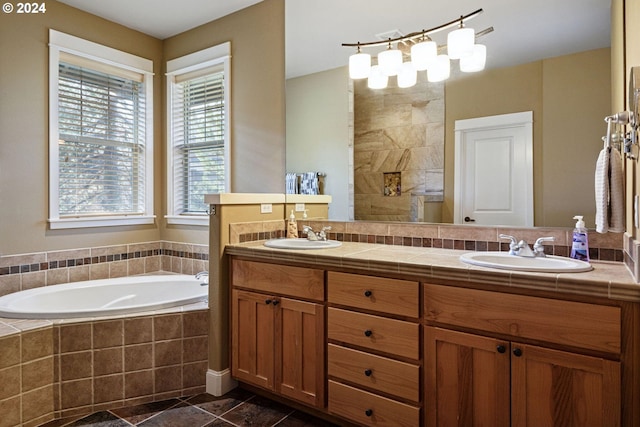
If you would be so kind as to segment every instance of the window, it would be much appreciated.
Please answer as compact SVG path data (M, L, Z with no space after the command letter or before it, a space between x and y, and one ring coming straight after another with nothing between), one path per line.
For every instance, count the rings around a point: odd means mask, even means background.
M229 168L228 158L229 89L229 58L230 44L226 43L167 62L168 134L167 154L168 162L168 209L167 222L175 224L208 225L207 206L204 200L205 194L228 192L229 186L228 172Z
M50 37L50 228L72 228L153 223L152 102L152 63L148 60L51 30Z

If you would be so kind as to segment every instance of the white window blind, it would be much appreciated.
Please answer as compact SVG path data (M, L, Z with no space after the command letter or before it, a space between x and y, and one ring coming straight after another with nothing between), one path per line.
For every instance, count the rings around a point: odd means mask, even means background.
M208 210L204 200L204 194L225 192L225 136L226 132L225 79L223 68L219 66L206 68L197 72L176 76L173 86L172 107L173 176L174 186L173 190L174 212L179 215L203 214Z
M97 63L93 67L91 61L83 58L74 59L72 55L61 55L58 72L58 116L59 212L60 216L143 214L145 210L145 184L146 99L143 76L124 70L120 73L116 68Z

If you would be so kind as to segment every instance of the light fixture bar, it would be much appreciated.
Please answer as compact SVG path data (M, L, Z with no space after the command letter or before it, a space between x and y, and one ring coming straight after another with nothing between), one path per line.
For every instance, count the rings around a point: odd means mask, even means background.
M413 41L414 39L430 35L443 30L457 26L475 17L484 11L483 9L479 9L469 14L461 16L451 21L436 27L426 30L414 32L401 37L379 41L366 42L348 43L343 43L342 47L367 47L386 46L390 43ZM494 30L490 27L475 35L478 37Z

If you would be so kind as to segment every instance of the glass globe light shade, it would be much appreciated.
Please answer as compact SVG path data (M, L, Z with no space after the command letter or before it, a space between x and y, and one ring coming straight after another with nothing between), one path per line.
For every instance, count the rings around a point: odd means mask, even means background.
M438 55L431 65L427 70L427 78L429 82L438 82L446 80L450 75L450 58L446 55L442 54Z
M371 69L371 56L370 54L358 52L359 53L354 54L349 57L349 75L351 79L359 79L368 77Z
M471 28L460 28L449 33L447 39L447 48L450 59L458 59L469 56L473 53L473 48L475 41L475 31Z
M436 58L437 54L437 43L433 41L429 40L427 41L423 41L412 46L411 49L411 61L413 65L416 70L421 71L426 70L431 62Z
M473 51L472 55L466 57L460 58L460 70L464 72L476 72L481 71L485 68L486 60L486 46L481 44L476 44Z
M397 77L397 81L398 87L403 88L407 88L411 87L415 85L417 81L417 71L412 63L413 62L403 62L401 70Z
M403 61L402 56L402 51L395 49L388 49L378 54L378 63L383 73L387 76L393 76L398 74L402 66Z
M387 87L388 81L388 76L382 72L379 65L372 65L370 74L368 78L368 87L372 89L383 89Z

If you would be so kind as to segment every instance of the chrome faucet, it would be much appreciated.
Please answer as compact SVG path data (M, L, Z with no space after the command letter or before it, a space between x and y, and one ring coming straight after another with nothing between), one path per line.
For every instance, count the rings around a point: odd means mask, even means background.
M537 239L534 245L533 250L531 248L525 240L521 240L518 242L516 238L513 236L502 234L498 235L502 239L510 239L509 249L510 248L509 254L517 256L526 257L545 257L543 241L553 241L556 239L553 237L542 237Z
M541 237L536 240L536 241L533 248L534 254L537 257L545 257L546 255L544 251L544 247L543 242L548 241L555 241L555 237Z
M330 226L324 227L317 233L313 231L312 227L306 225L304 226L303 227L303 232L307 235L307 239L311 241L325 241L327 240L326 231L332 230Z
M209 275L208 271L201 271L196 274L195 277L196 280L203 280L204 283L208 284L209 280Z

